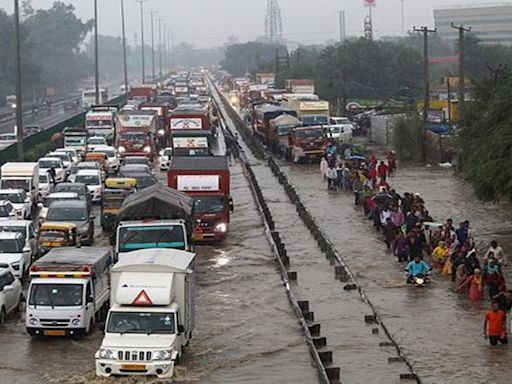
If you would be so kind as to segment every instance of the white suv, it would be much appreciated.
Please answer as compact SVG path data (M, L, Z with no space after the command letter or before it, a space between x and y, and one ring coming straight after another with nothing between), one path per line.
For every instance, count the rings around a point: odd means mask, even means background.
M7 315L12 312L20 310L20 304L22 300L22 285L20 281L16 279L7 265L0 264L0 324L4 323Z
M75 178L74 183L85 183L88 189L91 194L92 200L93 202L97 202L101 201L101 197L103 189L102 176L101 172L98 170L79 170Z
M17 277L21 279L25 274L27 272L32 260L32 249L26 245L26 242L24 238L20 233L10 232L0 232L0 264L9 265L12 269L12 273Z

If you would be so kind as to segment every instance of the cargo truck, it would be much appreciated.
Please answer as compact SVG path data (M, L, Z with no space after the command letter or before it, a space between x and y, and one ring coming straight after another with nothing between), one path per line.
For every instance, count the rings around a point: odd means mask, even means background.
M289 142L286 157L296 163L297 163L302 159L311 160L320 159L323 155L329 142L326 132L326 128L322 126L310 126L306 127L299 127L290 129L288 139Z
M207 156L211 154L212 135L209 131L197 130L178 130L173 132L172 139L173 156Z
M194 212L194 240L198 242L207 241L221 241L225 239L229 228L230 214L234 209L233 201L230 195L230 176L227 158L219 156L199 157L175 157L171 161L168 172L168 186L178 190L184 192L194 199L195 203Z
M136 156L146 156L151 162L157 154L155 143L155 136L157 129L157 119L155 111L134 111L123 111L118 114L118 120L116 136L116 145L121 157Z
M287 90L289 92L297 94L315 94L315 84L313 80L305 79L289 79L285 81L285 87Z
M188 130L199 130L210 131L211 127L210 114L208 108L194 108L185 106L183 107L179 107L173 111L170 115L170 124L171 136L175 131Z
M304 126L322 125L329 126L330 106L328 101L320 100L307 100L293 99L293 98L288 100L287 104L289 108L293 109L296 113L297 117L302 120Z
M131 86L130 93L130 98L136 100L143 102L149 102L154 100L156 96L156 91L153 86L149 85L142 85L144 86L132 87Z
M36 205L40 197L39 186L39 167L38 163L26 162L9 162L2 165L0 169L0 189L22 189L26 192L28 201L30 199L31 215L35 212Z
M29 334L35 336L83 336L93 331L95 322L103 318L108 311L110 287L109 282L109 273L113 261L111 249L106 247L87 247L81 248L63 247L51 249L48 253L33 264L30 269L30 281L26 311L26 329Z
M89 136L102 136L106 138L111 140L113 138L115 129L115 118L117 111L117 107L111 106L92 106L90 111L86 113L85 122L85 128Z
M125 253L140 249L155 248L170 248L184 250L193 250L192 236L194 204L192 199L185 194L169 188L159 183L150 187L146 188L131 195L126 199L117 214L115 227L116 231L115 249L117 255L124 257Z
M111 307L108 314L105 330L105 335L100 348L95 355L97 376L109 377L115 375L137 375L156 376L160 378L171 378L175 367L182 357L184 347L190 342L194 325L195 290L194 283L194 264L195 254L185 251L166 249L150 249L131 252L124 257L111 269Z

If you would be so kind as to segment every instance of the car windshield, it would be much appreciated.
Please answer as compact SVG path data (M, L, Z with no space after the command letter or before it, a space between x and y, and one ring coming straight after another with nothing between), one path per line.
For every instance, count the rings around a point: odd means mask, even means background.
M225 206L225 200L223 196L200 196L198 197L194 197L195 205L195 213L201 214L212 213L218 213L223 211Z
M150 333L173 334L175 333L175 313L141 312L121 312L113 311L110 312L107 327L107 333Z
M40 160L39 163L39 168L41 169L60 168L61 166L60 161L54 160Z
M278 136L287 136L289 133L290 129L294 128L297 126L295 125L281 125L277 127L277 132Z
M83 183L87 185L99 185L101 184L100 177L97 175L82 175L78 174L75 180L77 182Z
M67 240L67 236L63 231L51 230L42 230L40 233L39 237L39 241L56 242L64 242Z
M26 232L27 230L25 226L14 226L0 225L0 232L18 233L22 235L22 236L25 241L26 236Z
M78 170L86 170L84 169L91 170L98 170L99 168L99 167L98 163L93 162L89 162L85 163L79 163L77 167Z
M116 156L114 151L110 150L102 150L104 149L93 152L95 153L102 153L106 154L108 158L115 158Z
M0 239L0 253L18 253L22 251L20 244L16 239Z
M139 189L141 188L145 188L153 185L157 183L157 181L155 177L151 175L147 175L149 176L132 176L134 178L137 180L137 184L136 184ZM126 177L130 177L130 176L126 176Z
M166 149L165 151L164 149L163 156L167 156L168 157L172 156L172 149Z
M295 136L300 139L322 139L324 136L323 130L319 129L314 129L316 130L299 130L295 131Z
M86 210L83 208L69 208L59 207L57 208L50 208L47 215L47 220L50 221L71 221L69 222L85 221L87 216L86 215Z
M7 200L13 203L22 203L25 201L25 197L24 194L18 193L0 193L0 200Z
M174 225L162 225L160 226L145 226L123 227L119 228L119 252L127 252L135 250L151 248L170 248L185 250L185 240L183 228L182 226Z
M60 197L56 197L48 196L43 199L43 205L46 207L50 207L51 204L57 201L72 200L77 200L73 197L66 197L68 198Z
M26 191L30 190L30 181L28 180L7 179L2 179L1 182L1 188L4 189L22 189Z
M55 153L57 154L52 154L52 157L57 157L61 159L63 161L70 161L69 156L67 154L63 153Z
M147 139L147 135L143 133L123 133L121 134L120 135L120 139L125 141L134 142L143 142Z
M48 306L53 307L76 306L81 306L83 302L83 284L41 284L35 283L31 285L30 290L29 305L34 306Z
M92 138L88 139L88 144L97 145L102 145L106 144L106 142L104 138Z
M84 195L85 193L84 189L82 185L64 184L57 184L54 190L54 192L67 192L76 193L79 195Z
M132 157L128 157L122 160L123 165L146 165L148 164L148 160L145 158Z

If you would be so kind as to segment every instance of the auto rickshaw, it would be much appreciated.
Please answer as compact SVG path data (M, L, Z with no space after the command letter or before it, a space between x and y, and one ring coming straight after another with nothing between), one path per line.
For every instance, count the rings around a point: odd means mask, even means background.
M87 161L94 162L98 163L102 171L106 172L107 168L107 164L108 158L107 154L103 152L87 152L85 155L84 161Z
M130 194L134 192L136 188L137 180L132 178L108 178L105 182L105 187L102 193L101 208L101 223L102 229L106 232L112 233L114 230L114 224L116 216L124 201Z
M76 224L61 222L46 222L41 224L38 235L38 245L40 250L43 254L47 252L52 248L57 247L80 246L80 239L77 230Z

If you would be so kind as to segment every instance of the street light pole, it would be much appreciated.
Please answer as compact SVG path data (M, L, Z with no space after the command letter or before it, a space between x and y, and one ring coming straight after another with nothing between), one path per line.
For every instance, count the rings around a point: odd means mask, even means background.
M161 19L158 19L159 29L158 43L159 49L159 74L160 78L163 74L162 71L162 30Z
M124 0L121 0L121 8L122 28L123 50L123 59L124 79L125 93L129 92L128 91L128 83L127 62L126 42L125 23L124 4Z
M151 14L151 38L152 58L152 76L153 82L155 79L155 70L156 72L155 65L155 55L154 36L154 13L152 9Z
M19 14L19 0L14 0L14 15L16 48L15 57L16 79L16 125L17 157L18 161L23 161L24 156L23 139L23 128L22 105L22 86L21 63L21 48L20 37Z
M144 9L143 4L149 0L137 0L140 4L140 13L141 33L141 48L142 68L142 84L146 83L145 82L145 58L144 37Z
M94 30L95 52L95 104L98 105L100 104L99 85L99 67L98 46L98 23L97 16L98 18L97 9L97 0L94 0Z

